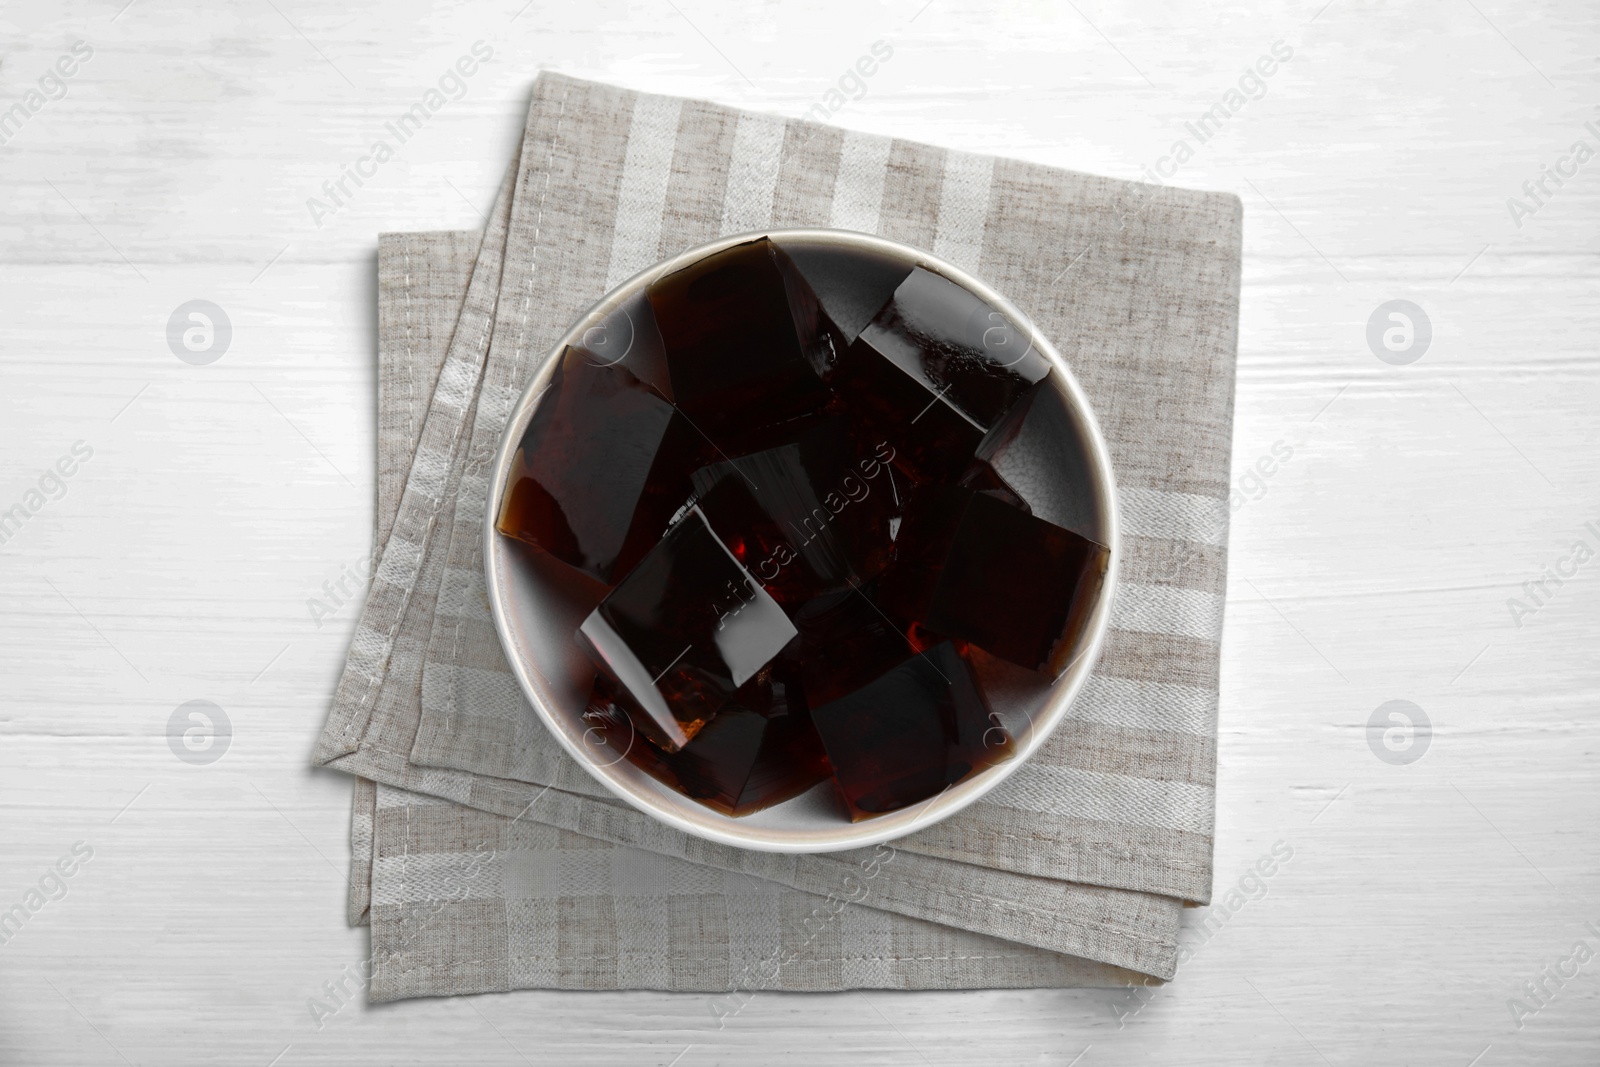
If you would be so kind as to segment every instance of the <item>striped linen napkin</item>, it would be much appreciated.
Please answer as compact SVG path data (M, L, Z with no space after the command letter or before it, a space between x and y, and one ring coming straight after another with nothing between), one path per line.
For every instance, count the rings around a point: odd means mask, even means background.
M371 899L373 999L522 987L730 990L1120 984L1174 973L1181 905L1210 899L1216 709L1239 270L1240 209L1236 197L1141 186L545 74L536 83L523 143L481 238L461 234L387 235L380 248L380 564L315 758L382 784L357 786L352 917ZM755 853L688 838L611 799L543 730L510 676L486 611L480 545L488 460L522 387L565 326L609 288L651 263L720 234L807 224L863 230L933 250L1004 291L1058 345L1096 408L1117 469L1125 554L1111 632L1092 678L1051 740L995 792L940 825L880 848L804 858Z

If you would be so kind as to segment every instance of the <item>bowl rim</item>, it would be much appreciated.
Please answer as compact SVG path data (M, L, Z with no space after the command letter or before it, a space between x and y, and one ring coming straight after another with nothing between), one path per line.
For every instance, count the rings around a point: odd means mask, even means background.
M1085 683L1103 645L1118 584L1121 554L1118 499L1109 452L1093 409L1066 360L1037 326L1002 294L968 272L927 251L873 234L819 227L776 227L721 237L692 247L632 275L586 310L547 352L529 384L510 410L489 470L481 545L487 598L497 637L519 688L541 721L562 747L614 796L674 829L721 844L765 852L800 854L831 852L889 842L936 824L978 800L1019 770L1059 726ZM828 243L907 260L961 285L1029 331L1032 341L1057 374L1087 441L1094 487L1105 504L1105 541L1111 559L1077 654L1052 687L1044 705L1030 714L1030 727L1012 759L992 765L921 803L858 822L841 821L827 830L784 831L781 837L759 832L742 818L726 815L665 787L662 794L645 793L594 760L570 727L578 715L558 709L523 655L508 612L506 570L515 566L514 556L502 550L512 542L497 532L495 521L514 454L535 405L548 387L562 352L651 282L717 252L764 237L778 241Z

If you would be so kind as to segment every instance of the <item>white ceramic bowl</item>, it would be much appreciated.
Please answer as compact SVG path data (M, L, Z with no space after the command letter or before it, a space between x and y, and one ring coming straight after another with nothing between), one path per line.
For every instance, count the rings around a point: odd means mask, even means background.
M1059 352L1008 300L974 277L926 252L862 233L817 229L789 229L727 237L693 248L629 279L579 318L548 354L509 419L491 471L484 534L487 598L507 659L535 713L558 744L617 797L670 826L708 840L756 850L795 853L830 852L888 841L937 823L983 796L1024 764L1066 714L1094 661L1107 625L1120 557L1113 476L1106 447L1086 398ZM860 822L848 822L826 783L786 802L737 819L713 810L663 784L627 760L615 745L595 744L597 735L582 718L591 678L573 633L592 605L577 601L561 578L560 565L541 560L530 548L497 532L494 524L517 445L564 349L588 336L590 345L618 344L616 312L656 279L718 251L766 235L795 255L841 250L921 266L963 286L1004 314L1053 365L1051 379L1076 421L1077 440L1062 443L1061 451L1038 457L1040 478L1071 479L1056 489L1075 500L1076 530L1110 547L1110 566L1067 671L1047 688L1022 671L999 678L986 691L1016 742L1016 756L980 771L928 801ZM1063 471L1059 456L1075 456L1078 472Z

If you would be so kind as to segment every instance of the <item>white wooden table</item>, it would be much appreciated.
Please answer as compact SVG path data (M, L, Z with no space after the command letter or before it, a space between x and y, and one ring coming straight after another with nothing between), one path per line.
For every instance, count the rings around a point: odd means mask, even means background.
M1594 1063L1600 1050L1600 751L1599 550L1600 162L1570 155L1577 140L1600 153L1600 8L1579 2L1305 0L1285 8L920 0L739 5L700 0L435 3L76 1L9 6L0 51L0 510L23 507L0 550L0 907L43 901L0 946L0 1064L675 1063L1431 1064ZM1181 976L1141 1001L1111 990L758 997L721 1031L698 995L531 993L345 1008L318 1030L306 1002L364 954L367 934L343 923L350 783L307 764L354 618L351 605L316 624L307 603L368 552L373 496L374 246L379 230L476 227L519 133L527 86L538 67L800 115L879 39L894 55L834 117L853 127L1130 178L1160 164L1180 184L1237 191L1246 204L1233 530L1223 680L1215 907L1190 913ZM306 203L478 40L495 57L336 213L315 223ZM168 317L194 298L215 302L233 326L227 352L207 366L181 362L167 344ZM193 699L220 706L233 731L224 758L203 766L174 756L168 720ZM1368 320L1394 299L1422 308L1432 341L1395 353L1368 345ZM1368 720L1392 699L1420 708L1432 730L1375 730ZM1234 103L1226 95L1273 45L1293 53ZM1259 882L1248 874L1278 841L1293 857ZM1202 144L1186 127L1220 101ZM1571 576L1535 587L1547 565Z

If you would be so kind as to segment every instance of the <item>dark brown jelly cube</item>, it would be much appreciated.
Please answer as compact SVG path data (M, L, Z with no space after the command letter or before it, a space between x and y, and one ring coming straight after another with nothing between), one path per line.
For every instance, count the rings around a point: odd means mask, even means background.
M830 396L823 380L843 343L806 282L784 252L765 237L721 251L652 283L647 293L668 357L674 402L711 438L720 439L727 433L780 422L821 409Z
M788 242L779 240L774 242L784 250L809 285L846 344L854 341L861 331L892 297L896 289L913 269L901 259L859 247L817 242Z
M1106 517L1094 491L1095 473L1091 459L1092 445L1088 432L1069 407L1067 398L1048 382L1021 400L984 438L960 483L981 490L992 490L1004 498L1013 498L1038 517L1094 540L1105 527Z
M842 418L825 418L792 423L787 443L710 465L691 476L697 502L712 529L735 556L780 603L790 606L875 577L887 563L891 547L890 520L897 512L897 493L887 466L876 455L857 445Z
M715 715L734 693L784 648L797 632L778 605L716 538L697 509L691 509L660 541L583 622L579 632L595 662L641 708L640 729L668 751L679 750Z
M936 632L967 641L1006 661L1058 677L1068 664L1110 559L1108 549L1075 533L1031 515L991 495L960 486L921 486L911 494L897 542L895 560L882 578L881 605L893 618L916 622Z
M566 348L548 390L539 401L515 455L497 519L499 532L529 542L606 584L614 584L653 546L689 493L689 475L709 458L705 439L660 395L619 364L597 363L595 354L581 348Z
M674 399L666 350L646 292L638 292L626 298L597 324L586 329L573 347L584 351L589 362L597 367L616 366L627 371L670 402Z
M877 582L820 596L792 611L790 617L800 635L784 650L783 657L795 666L812 707L840 698L878 677L918 648L911 638L876 605Z
M831 377L838 405L868 421L878 435L892 444L902 468L919 480L952 481L964 470L986 433L1050 373L1048 361L1032 347L1031 334L963 287L923 268L914 269L844 354Z
M833 772L835 783L854 821L895 810L934 796L977 770L1010 758L1016 749L1009 734L991 715L964 657L953 643L944 641L921 652L905 651L898 662L855 691L813 709L813 720Z
M703 729L678 752L667 753L644 737L635 737L631 724L640 714L604 675L597 679L585 718L605 730L606 750L615 756L621 754L663 782L717 810L737 817L788 800L829 778L828 766L799 686L780 668L765 669L745 684Z

